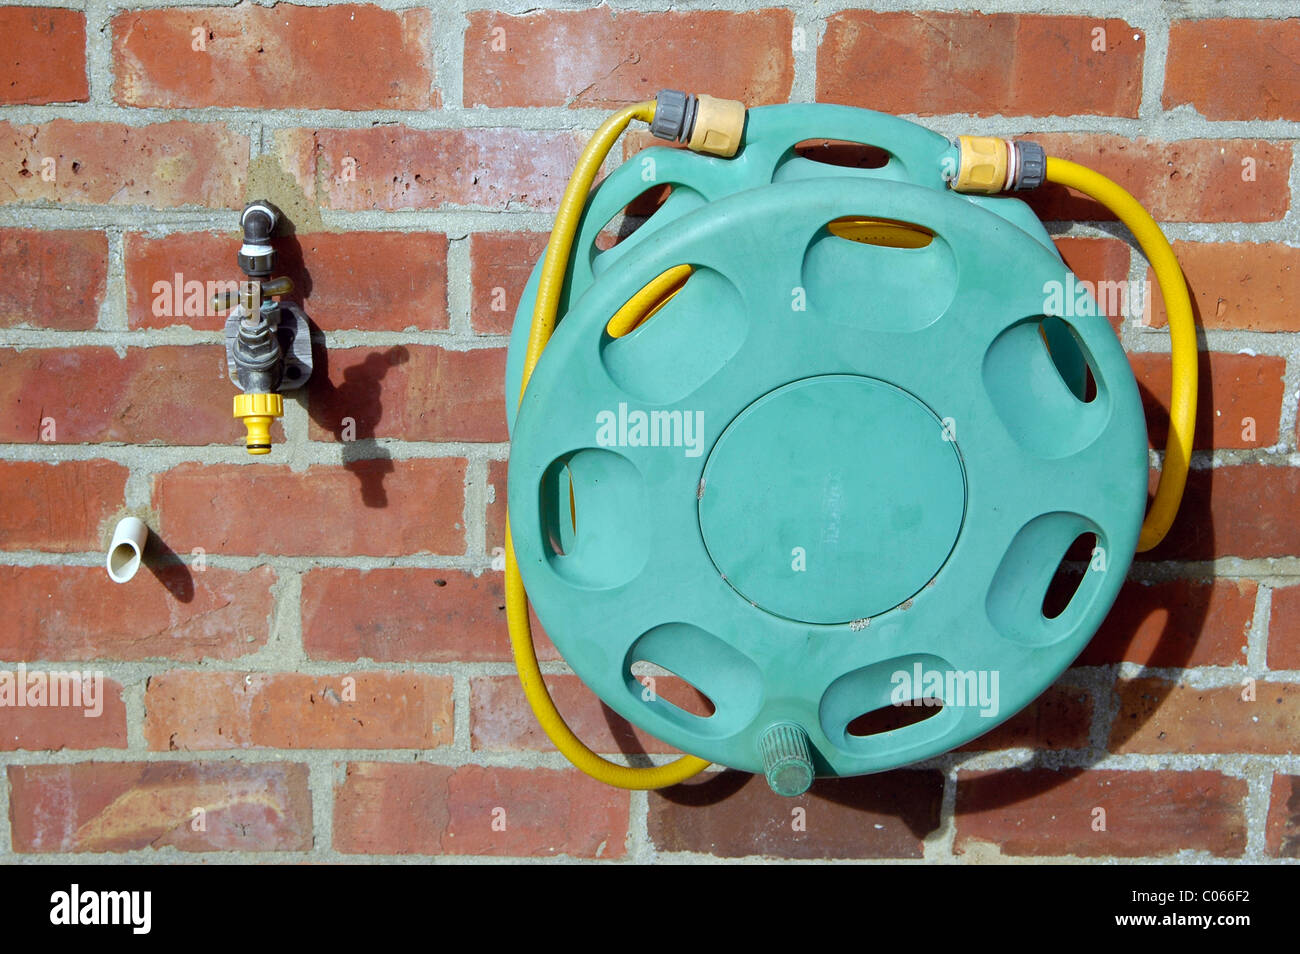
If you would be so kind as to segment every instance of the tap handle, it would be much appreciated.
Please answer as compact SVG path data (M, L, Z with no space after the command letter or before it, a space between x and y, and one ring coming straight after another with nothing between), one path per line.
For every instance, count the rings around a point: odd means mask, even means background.
M286 295L293 291L294 285L291 278L285 276L274 279L261 282L261 293L263 297L281 296Z
M292 279L286 276L261 282L254 281L241 283L238 289L221 292L212 299L211 306L213 310L219 312L227 310L242 302L247 311L254 312L260 307L260 300L265 297L282 296L291 293L294 287Z

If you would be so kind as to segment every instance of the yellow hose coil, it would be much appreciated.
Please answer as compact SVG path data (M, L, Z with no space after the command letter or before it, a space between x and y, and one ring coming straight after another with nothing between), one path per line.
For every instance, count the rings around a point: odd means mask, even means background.
M505 537L505 582L507 618L513 655L525 695L540 725L552 742L578 769L595 779L623 789L655 789L675 785L703 771L710 762L687 754L663 766L638 768L613 763L596 754L574 735L556 708L546 688L533 645L527 597L516 560L508 516ZM595 177L614 143L633 119L649 123L654 119L655 103L651 101L624 108L606 120L592 137L580 157L564 193L546 250L538 287L520 391L521 401L532 373L555 327L559 301L578 224Z
M690 265L682 264L671 268L656 276L615 312L606 325L606 332L613 338L623 337L647 321L680 291L693 271Z
M1048 156L1046 162L1046 179L1085 194L1109 208L1134 236L1152 267L1165 303L1171 340L1172 388L1169 431L1164 461L1155 496L1141 528L1137 547L1138 553L1148 551L1160 543L1175 519L1184 492L1193 444L1198 386L1198 352L1192 308L1185 281L1171 246L1156 223L1135 198L1115 182L1095 171L1070 161Z

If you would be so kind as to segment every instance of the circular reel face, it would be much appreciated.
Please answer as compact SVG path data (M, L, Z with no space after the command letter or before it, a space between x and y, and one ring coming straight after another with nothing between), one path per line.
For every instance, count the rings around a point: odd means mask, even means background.
M1050 290L1073 286L1061 260L1036 238L956 195L899 183L855 177L775 183L708 203L644 239L576 300L548 346L519 409L510 461L509 512L521 572L541 621L571 666L609 706L668 743L721 764L761 772L760 737L775 723L795 723L806 731L819 775L880 771L946 751L1001 723L1045 689L1083 648L1111 605L1132 557L1146 497L1146 436L1136 384L1106 318L1053 305ZM691 275L628 322L625 306L642 289L681 264ZM1074 591L1062 608L1044 603L1062 560L1079 539L1091 542L1065 580ZM684 681L709 699L698 708L684 694Z
M956 541L965 509L965 479L955 441L945 440L941 420L914 396L876 378L827 374L796 381L758 398L728 426L708 456L698 496L701 533L716 570L743 598L771 614L806 623L845 623L876 616L913 598L940 571Z

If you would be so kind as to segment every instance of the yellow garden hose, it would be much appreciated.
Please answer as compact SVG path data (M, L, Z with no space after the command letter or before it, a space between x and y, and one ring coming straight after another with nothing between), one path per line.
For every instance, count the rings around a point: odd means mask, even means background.
M1192 307L1182 272L1170 245L1157 224L1134 197L1116 183L1095 171L1071 161L1049 156L1046 160L1046 179L1085 194L1109 208L1131 232L1151 265L1165 302L1171 342L1172 386L1169 430L1164 461L1156 492L1140 531L1137 550L1144 553L1158 545L1167 533L1177 513L1184 492L1193 444L1198 386L1198 352Z
M607 323L606 330L611 338L618 338L630 333L651 317L669 301L683 286L694 270L689 264L683 264L672 267L650 281L614 314Z
M623 789L657 789L677 784L703 771L710 762L687 754L663 766L640 768L616 764L596 754L574 735L554 705L541 673L532 639L527 597L515 556L508 515L505 534L505 584L508 627L514 659L526 697L540 725L555 746L581 771L598 780ZM563 195L546 250L539 282L521 381L520 401L538 360L555 327L559 301L577 228L595 177L614 143L632 120L652 122L656 104L650 100L620 110L602 124L584 149Z

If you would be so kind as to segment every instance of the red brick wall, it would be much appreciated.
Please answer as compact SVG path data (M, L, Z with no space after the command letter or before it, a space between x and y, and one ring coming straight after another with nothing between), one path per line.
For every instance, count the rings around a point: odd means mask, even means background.
M1271 858L1300 856L1300 579L1295 354L1300 328L1294 149L1300 126L1300 19L1223 19L1215 4L1137 5L1121 19L1101 0L988 5L1013 12L887 12L727 3L724 10L593 9L513 13L387 0L381 5L0 7L0 442L0 668L101 670L107 697L97 719L65 708L0 709L0 859L123 850L149 857L340 858L430 854L636 859L752 856L985 860L1005 856ZM821 99L916 115L939 131L1027 135L1118 178L1169 228L1205 329L1197 458L1184 510L1169 542L1138 562L1114 612L1079 662L1027 712L961 751L909 770L822 784L793 804L746 776L716 773L671 794L628 794L586 780L553 751L532 720L512 674L493 550L501 544L507 447L500 393L508 322L581 141L609 109L670 85L763 103ZM308 391L291 399L270 460L250 460L237 445L217 316L155 314L155 281L234 277L236 210L263 194L284 207L298 231L280 247L329 348ZM1142 281L1146 267L1096 205L1054 190L1031 199L1082 278ZM1170 367L1160 305L1146 321L1115 321L1147 398L1153 440L1163 443ZM600 751L665 748L611 717L543 645L559 705ZM101 566L111 526L126 512L144 517L176 560L114 587ZM350 416L358 441L341 443Z

